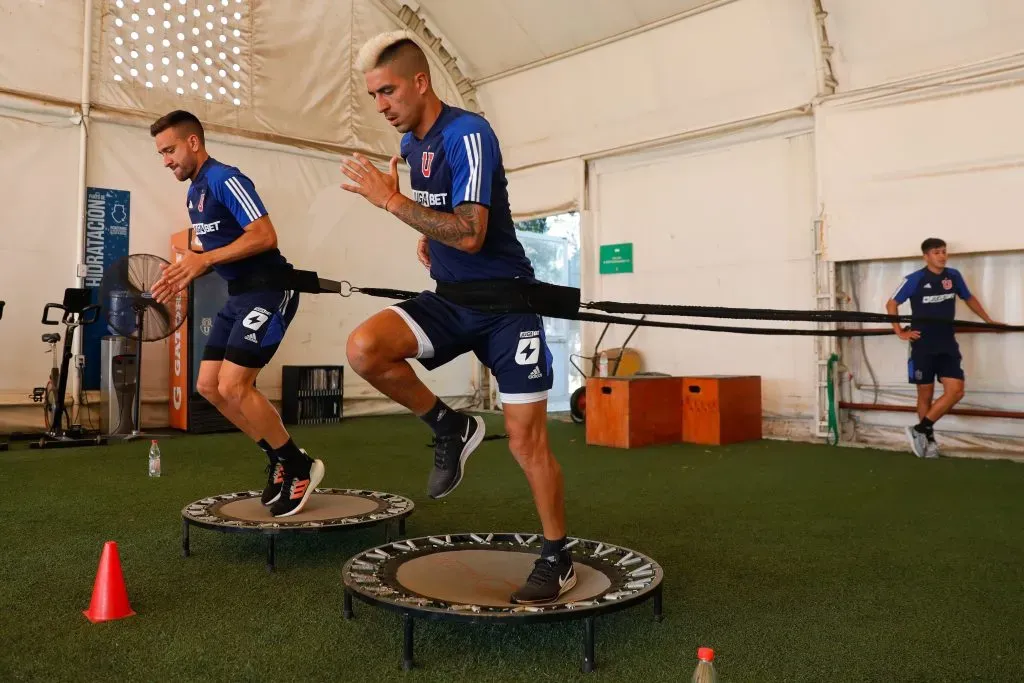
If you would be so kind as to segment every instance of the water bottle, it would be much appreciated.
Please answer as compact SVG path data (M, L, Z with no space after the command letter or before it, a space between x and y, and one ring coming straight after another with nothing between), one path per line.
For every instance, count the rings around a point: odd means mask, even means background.
M608 359L607 354L601 352L599 360L599 377L603 378L608 377Z
M691 679L691 683L717 683L717 675L713 664L714 652L712 648L702 647L697 650L698 664Z
M149 467L148 469L150 477L159 477L161 473L161 455L159 446L157 440L152 440L149 455Z

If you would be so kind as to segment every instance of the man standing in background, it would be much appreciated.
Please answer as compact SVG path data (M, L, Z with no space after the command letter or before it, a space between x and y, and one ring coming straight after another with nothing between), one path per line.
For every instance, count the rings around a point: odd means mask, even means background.
M927 319L913 321L909 329L903 330L898 322L893 323L894 331L901 340L910 342L908 366L908 381L917 386L917 400L918 424L906 427L906 433L915 456L926 458L937 458L939 454L933 431L934 424L964 397L965 376L961 364L962 358L952 322L955 318L957 296L964 300L967 306L987 323L996 324L984 309L978 298L972 295L959 271L947 267L947 245L942 239L928 238L920 245L926 266L906 276L886 305L888 315L897 315L898 306L910 299L912 316ZM933 402L935 378L941 382L944 390L942 396Z

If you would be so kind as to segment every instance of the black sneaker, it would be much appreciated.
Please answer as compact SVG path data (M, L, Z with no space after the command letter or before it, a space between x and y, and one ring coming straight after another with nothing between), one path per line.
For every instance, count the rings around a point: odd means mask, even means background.
M428 481L428 494L430 498L436 499L444 497L456 488L462 479L466 460L482 441L485 433L485 426L481 417L468 417L465 427L455 434L436 437L435 452L435 464Z
M323 478L325 469L321 460L309 460L296 467L296 471L289 471L289 464L285 465L280 499L269 509L273 517L286 517L296 514L301 511L308 501L310 497Z
M563 552L558 556L540 557L535 561L533 569L526 581L525 585L512 594L510 601L515 604L536 604L553 602L576 585L577 577L571 557L568 552Z
M274 455L267 454L271 461L266 468L268 478L266 486L262 492L261 501L263 505L269 507L280 498L281 491L284 480L284 468Z

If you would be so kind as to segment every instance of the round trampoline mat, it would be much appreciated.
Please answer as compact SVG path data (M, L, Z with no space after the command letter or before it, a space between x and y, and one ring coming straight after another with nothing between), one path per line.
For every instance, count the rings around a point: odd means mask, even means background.
M247 491L222 494L198 500L185 506L182 511L182 518L190 524L214 530L237 532L279 533L289 531L316 532L368 526L401 520L412 514L415 505L410 499L394 494L369 490L318 488L313 493L302 511L292 516L276 518L271 515L269 509L261 504L261 491Z
M511 550L462 549L423 555L410 560L398 566L395 578L398 583L411 592L426 598L457 604L472 604L484 607L514 607L509 598L522 584L532 569L538 554ZM607 575L585 564L576 563L577 584L553 604L562 604L591 599L608 591L612 584Z
M231 501L222 505L218 509L219 515L227 519L265 522L282 521L297 522L320 521L363 515L377 510L379 506L378 501L356 496L313 493L302 511L292 516L278 520L271 515L270 509L262 504L260 498L248 498Z
M578 583L555 602L536 605L513 604L509 600L513 592L523 584L539 555L543 540L539 534L507 533L460 533L411 538L368 549L349 559L341 570L348 600L354 596L369 604L428 619L447 619L470 622L535 620L548 621L585 618L624 609L660 594L663 571L656 561L641 553L618 545L581 538L568 538L567 548L571 551Z

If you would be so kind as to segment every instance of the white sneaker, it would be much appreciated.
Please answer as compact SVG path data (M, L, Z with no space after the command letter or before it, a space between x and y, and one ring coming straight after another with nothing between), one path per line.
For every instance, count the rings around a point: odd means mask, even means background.
M929 458L931 459L940 457L939 450L937 444L934 440L928 440L925 451L925 458Z
M926 452L928 442L926 435L915 430L913 426L907 426L905 430L913 452L918 457L923 458L927 457Z

